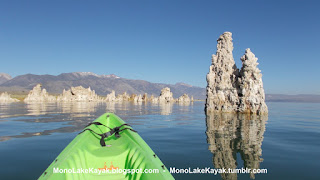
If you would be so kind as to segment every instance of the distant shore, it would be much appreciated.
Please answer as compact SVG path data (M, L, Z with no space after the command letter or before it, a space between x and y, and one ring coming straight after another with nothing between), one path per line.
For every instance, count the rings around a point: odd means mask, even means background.
M266 102L287 102L306 103L320 103L320 95L307 94L295 95L276 94L266 94ZM10 93L12 98L15 98L21 101L22 101L27 97L28 93L26 91L25 93L21 92L20 93L14 92L7 92ZM194 101L205 101L205 99L194 99ZM105 95L100 95L98 96L104 98L107 96ZM60 95L58 94L50 94L57 97ZM1 91L0 94L2 93Z
M14 98L15 98L21 101L22 103L23 101L27 96L28 95L27 93L23 94L22 93L20 94L14 94L9 92L7 93L11 94L11 97ZM206 101L203 99L194 99L194 101ZM57 97L61 94L49 94L54 96ZM99 97L104 98L106 98L106 94L105 96L99 95ZM2 93L1 91L0 94Z

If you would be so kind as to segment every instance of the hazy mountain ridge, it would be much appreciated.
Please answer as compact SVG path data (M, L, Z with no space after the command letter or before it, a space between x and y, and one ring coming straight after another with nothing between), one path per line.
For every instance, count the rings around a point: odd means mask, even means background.
M63 73L57 76L51 75L41 75L27 74L18 76L12 79L7 81L0 85L0 91L6 91L20 93L26 93L32 89L36 84L41 83L44 88L50 93L54 94L58 94L62 93L63 89L68 89L72 86L82 86L86 88L91 86L91 89L95 90L97 94L101 95L105 95L109 93L113 90L115 90L117 94L122 93L125 91L130 94L132 93L136 94L140 94L147 93L150 95L152 94L158 96L160 93L162 88L169 87L173 93L173 97L177 98L183 94L186 93L192 96L196 99L205 99L205 89L200 87L193 86L186 84L182 83L172 84L152 83L147 81L141 80L135 80L122 78L117 76L113 74L109 75L98 75L93 73L87 72L75 72L73 73Z
M302 94L294 95L276 94L266 94L266 101L273 102L307 102L316 103L320 103L320 95L310 94Z
M0 85L12 79L12 77L8 74L4 73L0 73Z

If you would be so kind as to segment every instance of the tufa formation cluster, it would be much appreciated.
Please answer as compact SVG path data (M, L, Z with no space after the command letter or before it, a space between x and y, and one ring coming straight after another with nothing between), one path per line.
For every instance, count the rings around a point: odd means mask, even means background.
M207 113L210 112L235 112L255 114L268 114L268 109L265 101L265 97L262 80L262 75L258 67L257 59L250 49L246 49L245 54L241 57L242 67L240 71L236 66L233 56L233 50L232 33L228 32L224 32L217 40L217 50L215 55L212 55L212 63L210 67L209 72L207 75L207 95L205 108Z

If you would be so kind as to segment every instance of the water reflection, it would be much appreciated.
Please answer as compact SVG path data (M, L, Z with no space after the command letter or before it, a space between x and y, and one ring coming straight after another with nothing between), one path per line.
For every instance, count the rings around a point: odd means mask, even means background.
M244 164L243 168L254 169L259 169L260 163L264 160L260 157L262 156L262 151L261 147L263 139L263 135L265 131L265 124L268 118L267 116L250 115L244 114L220 113L213 113L211 114L207 114L206 118L207 132L206 130L207 137L207 141L209 145L209 149L213 154L213 164L215 168L233 169L237 168L237 154L240 154ZM237 179L237 173L231 173L229 174L221 174L222 179ZM254 179L255 175L251 173L249 178Z
M42 102L38 103L36 102L32 102L34 103L30 103L26 104L26 108L28 113L25 115L32 115L37 116L47 114L51 112L68 113L70 113L72 117L86 117L90 116L90 113L95 112L99 103L97 102L79 102L59 103L48 103Z
M90 117L91 115L90 113L96 112L96 110L98 106L100 103L98 102L73 102L71 103L59 103L58 102L57 107L60 108L62 113L71 113L69 114L73 117Z
M173 103L169 103L171 102L167 103L159 103L160 109L160 114L163 115L170 115L172 113Z
M106 102L106 112L108 112L115 113L116 112L115 105L116 102Z
M8 102L0 102L0 121L6 121L2 119L5 118L18 116L21 116L21 112L18 113L17 111L20 111L16 109L18 108L11 108L21 104L20 102L6 103Z
M80 131L90 122L106 112L113 112L122 117L131 117L127 119L132 124L149 125L149 118L141 119L140 115L157 114L168 116L165 118L160 118L159 125L153 127L160 127L167 126L168 121L172 121L172 117L167 115L171 115L173 110L173 106L178 105L175 103L156 103L142 102L138 103L130 102L110 102L106 103L92 102L80 102L58 103L46 103L43 102L39 103L27 103L29 104L22 103L0 104L0 121L2 128L0 131L0 141L7 141L13 138L26 138L35 136L48 135L55 133L68 133ZM189 112L190 108L186 105L182 105L178 104L179 108L175 108L176 114ZM181 125L182 121L176 121ZM184 121L183 124L187 124ZM184 120L188 118L183 118Z
M134 101L133 104L137 106L141 106L143 102L138 102Z
M50 111L54 110L56 106L55 107L56 103L49 103L35 102L33 103L28 103L26 104L26 108L28 112L27 115L41 115L45 114L49 111Z
M19 133L15 135L9 135L0 133L0 142L9 140L13 138L25 138L35 136L45 135L49 135L53 133L67 133L80 131L86 125L100 115L104 113L104 110L97 115L97 107L101 104L96 102L83 102L61 103L45 103L37 103L19 104L19 106L10 106L6 112L10 115L2 118L12 118L7 120L6 128L11 129L15 129ZM15 118L16 113L20 117ZM12 134L16 134L9 131L7 133ZM16 111L12 112L12 109L16 109Z

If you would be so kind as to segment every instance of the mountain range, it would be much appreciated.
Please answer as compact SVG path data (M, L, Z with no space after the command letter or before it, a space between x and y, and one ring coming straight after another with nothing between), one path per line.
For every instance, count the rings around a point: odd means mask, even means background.
M27 94L36 84L41 83L44 88L51 94L61 94L64 89L70 89L71 86L82 86L86 88L91 87L91 89L95 90L97 94L105 96L113 90L118 94L125 92L125 91L130 94L140 94L147 93L151 95L159 96L162 88L169 87L173 93L173 97L177 98L185 93L190 96L194 96L195 99L200 99L204 100L206 97L206 92L205 88L190 85L183 83L170 84L154 83L142 80L136 80L123 78L113 74L107 75L100 75L90 72L75 72L71 73L63 73L59 75L40 75L28 74L17 76L13 78L8 74L0 73L0 92L6 91L15 94ZM277 94L266 94L266 101L275 102L311 102L320 103L320 95L306 94L293 95Z
M95 90L98 95L106 95L115 89L116 94L126 92L130 94L140 94L147 93L151 95L159 96L161 89L168 86L173 94L174 98L177 98L185 93L190 96L194 96L195 99L205 99L206 93L204 88L194 86L183 83L170 84L156 83L152 83L147 81L141 80L137 80L122 78L113 74L109 75L98 75L94 73L88 72L74 72L72 73L63 73L57 76L51 75L40 75L28 74L17 76L13 78L5 78L10 76L9 75L3 74L0 78L0 91L5 91L18 94L25 94L29 92L36 84L41 83L43 88L45 88L49 93L54 94L61 94L64 89L69 89L73 86L82 86L86 88L91 87L91 89Z
M12 77L8 74L4 73L0 73L0 85L12 79Z

